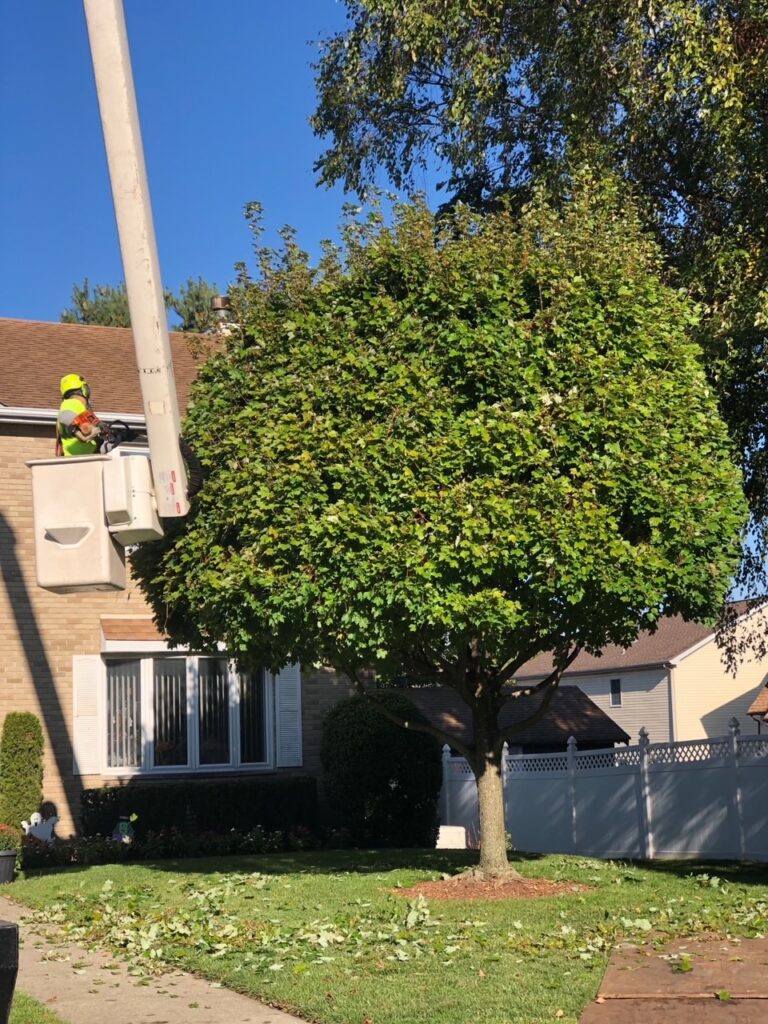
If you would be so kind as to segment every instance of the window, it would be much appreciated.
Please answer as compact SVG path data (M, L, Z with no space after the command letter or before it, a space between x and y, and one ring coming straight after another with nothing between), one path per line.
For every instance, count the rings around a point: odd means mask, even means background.
M239 673L226 658L175 656L170 654L152 657L109 659L106 666L106 760L108 770L119 773L123 770L151 772L207 771L219 768L266 767L270 761L269 724L271 717L271 703L264 672Z
M611 707L618 707L622 706L622 702L621 679L610 679L610 703Z
M141 766L142 750L140 684L139 662L135 660L122 660L108 663L107 670L107 762L109 766L119 768L135 768Z

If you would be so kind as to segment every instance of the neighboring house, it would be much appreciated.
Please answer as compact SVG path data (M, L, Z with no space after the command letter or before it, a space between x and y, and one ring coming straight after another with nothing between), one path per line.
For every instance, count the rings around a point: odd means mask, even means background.
M122 418L133 424L144 423L131 331L123 329L0 319L0 348L9 371L0 380L0 623L0 719L10 710L30 710L41 717L46 737L44 795L57 806L60 836L75 829L81 789L142 775L165 778L187 773L300 772L319 773L320 724L326 709L350 691L331 671L302 672L291 666L275 678L265 672L238 676L224 656L207 657L166 647L136 586L123 591L57 595L36 587L29 460L52 457L60 377L67 372L79 372L90 382L95 410L105 419ZM171 341L180 407L184 409L196 366L183 335L173 333Z
M641 727L648 729L651 742L668 742L727 735L730 719L736 717L744 734L754 733L758 729L749 716L752 703L768 677L768 662L745 660L733 676L727 671L712 628L677 617L663 618L654 634L644 633L627 649L609 645L600 658L582 652L563 676L561 685L575 684L636 740ZM516 677L516 683L531 682L546 676L552 669L551 656L539 655L524 665ZM762 609L742 618L736 628L746 631L753 616L764 616Z
M768 730L768 686L765 686L758 694L748 711L749 716L757 723L757 732L761 733L764 724Z
M607 748L619 743L628 743L631 737L576 685L557 689L553 695L547 714L523 732L511 738L508 745L510 754L530 754L547 753L566 750L569 737L574 737L580 750ZM471 742L473 737L470 709L450 687L413 687L402 691L432 724L465 742ZM540 706L544 693L511 700L503 708L499 717L499 725L503 728L520 723L532 717Z

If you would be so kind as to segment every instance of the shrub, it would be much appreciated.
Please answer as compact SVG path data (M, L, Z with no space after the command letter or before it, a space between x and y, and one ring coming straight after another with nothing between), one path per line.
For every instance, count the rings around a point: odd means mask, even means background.
M409 731L392 723L372 706L372 701L362 697L355 697L333 706L324 720L321 747L324 781L330 810L338 825L345 826L357 844L384 846L434 846L438 827L437 803L442 779L441 750L438 741L423 733ZM380 690L374 695L391 709L415 722L426 722L425 718L401 692Z
M5 717L0 744L0 822L20 830L21 822L39 810L42 800L43 760L43 734L39 719L31 712L11 712Z
M243 832L259 827L268 831L289 830L302 826L314 828L317 818L317 789L315 779L310 777L252 776L239 778L193 779L166 781L142 781L127 785L84 790L81 797L81 832L86 837L99 835L110 836L120 816L136 814L134 829L137 839L168 829L223 833L234 829Z
M235 830L227 832L189 832L173 827L147 833L145 839L127 844L116 841L107 836L78 837L46 843L25 835L21 844L21 866L24 871L74 865L87 865L195 857L215 857L235 855L247 855L319 848L323 843L323 836L300 826L294 830L269 832L257 827L246 832Z
M5 824L0 823L0 851L12 851L20 849L21 845L21 830Z

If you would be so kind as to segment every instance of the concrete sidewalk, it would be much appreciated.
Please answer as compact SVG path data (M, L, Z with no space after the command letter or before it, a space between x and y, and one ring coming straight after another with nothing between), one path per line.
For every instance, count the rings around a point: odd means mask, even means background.
M648 945L620 944L613 952L596 1000L582 1013L581 1024L722 1024L768 1024L768 939L707 939L675 940L661 950Z
M25 924L26 909L0 897L0 919L18 922L21 942L17 988L55 1011L70 1024L302 1024L298 1018L223 988L215 988L208 982L178 970L149 978L131 976L127 964L100 950L47 942L44 930Z

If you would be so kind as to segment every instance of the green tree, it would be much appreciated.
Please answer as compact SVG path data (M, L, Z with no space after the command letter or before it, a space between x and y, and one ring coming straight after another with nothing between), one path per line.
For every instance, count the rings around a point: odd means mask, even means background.
M216 284L211 284L201 277L195 279L189 278L176 294L169 291L166 295L166 306L179 317L180 323L174 326L175 330L184 332L205 333L212 331L217 326L217 318L211 306L212 299L220 294Z
M490 206L502 195L528 196L533 182L547 180L552 194L567 194L568 161L585 155L603 162L638 194L643 221L654 230L671 264L666 277L688 287L705 312L697 330L708 373L743 467L745 489L759 528L755 560L745 563L745 572L759 570L765 553L765 521L768 516L768 390L765 386L768 315L768 177L765 153L768 134L768 10L763 0L616 0L610 3L544 3L534 0L345 0L350 27L326 41L317 69L319 101L313 127L330 142L318 165L322 181L363 191L382 167L399 188L410 185L423 167L436 163L444 169L446 192L477 207Z
M500 766L503 743L517 731L498 727L499 709L529 691L508 688L522 664L538 651L553 651L553 672L536 689L548 696L580 650L599 652L608 642L626 645L668 613L705 620L717 615L737 561L746 510L725 429L700 367L700 352L686 335L696 315L688 300L659 281L660 255L611 185L583 177L563 214L538 201L518 220L506 210L483 219L460 208L439 224L423 205L400 207L390 229L377 218L347 227L343 254L329 249L317 270L291 241L282 254L261 253L262 277L233 291L234 321L245 326L202 369L184 432L208 467L208 480L189 517L135 556L134 568L159 620L174 639L207 650L222 640L233 655L252 665L324 661L349 675L365 695L362 672L373 667L384 683L402 675L452 686L472 711L473 743L429 725L412 723L467 756L478 782L483 870L492 876L508 870Z
M95 285L92 289L87 278L79 285L74 283L72 293L72 305L61 313L61 322L65 323L117 327L129 327L131 322L126 289L123 282L116 286L108 285Z
M92 289L86 277L82 285L73 285L72 305L61 313L61 322L116 327L130 327L131 323L126 287L123 281L118 286L104 285L95 285ZM191 278L175 293L168 290L165 294L165 303L167 308L179 317L180 322L172 327L176 331L202 333L210 332L216 325L216 317L211 307L211 299L220 293L215 285L198 276L196 280Z

